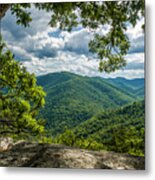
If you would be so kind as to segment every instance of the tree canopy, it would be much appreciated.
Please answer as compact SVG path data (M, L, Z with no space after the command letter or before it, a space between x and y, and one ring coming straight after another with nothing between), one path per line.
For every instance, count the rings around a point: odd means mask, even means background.
M66 130L61 134L59 134L55 137L53 139L55 142L69 146L73 146L82 148L86 149L97 150L105 150L131 154L133 155L144 156L145 152L145 124L144 120L145 112L145 106L144 101L138 101L128 105L112 110L107 110L96 114L91 118L81 123L76 126Z
M18 62L13 59L13 54L8 50L4 51L4 43L2 43L0 47L0 135L13 134L19 135L24 134L34 134L43 133L44 127L42 124L42 120L36 120L37 115L40 108L44 106L45 100L44 102L45 93L41 86L36 86L36 80L35 75L27 72L25 67L24 67Z
M134 27L139 19L145 15L145 4L144 0L139 0L135 1L106 1L100 2L96 1L92 2L80 2L46 3L24 4L13 4L1 5L2 13L1 11L0 18L4 16L6 11L10 8L11 12L15 15L17 19L16 23L26 27L29 26L32 19L29 10L32 6L40 10L44 10L51 13L51 19L49 19L49 25L52 27L58 27L63 30L71 31L73 27L77 27L79 25L89 29L90 31L94 31L94 37L89 43L89 47L91 52L96 53L100 61L99 66L99 70L109 73L124 67L126 65L126 61L124 57L127 53L130 47L130 42L126 34L127 27L130 23ZM108 24L110 28L109 32L105 35L95 32L95 29L100 28ZM142 28L144 29L144 24Z
M127 53L130 47L130 42L126 34L127 27L130 23L134 27L139 19L144 15L144 0L139 0L137 1L126 1L80 2L53 3L17 4L0 4L0 21L4 16L8 9L10 9L11 13L15 15L17 19L16 23L25 27L29 27L32 20L31 14L29 10L33 6L39 10L44 10L51 13L51 19L49 19L49 25L52 27L58 27L63 30L71 31L73 27L80 25L94 32L94 38L89 43L89 48L92 53L96 53L100 61L99 66L99 71L112 72L126 66L126 61L124 57ZM15 61L12 53L8 50L4 49L4 44L0 37L0 124L0 134L13 133L34 133L43 132L43 127L41 121L36 120L39 109L44 105L44 100L45 94L42 88L36 84L36 79L34 75L27 72L26 68L22 66L19 62ZM108 33L105 36L94 31L98 28L102 28L108 24L110 28Z

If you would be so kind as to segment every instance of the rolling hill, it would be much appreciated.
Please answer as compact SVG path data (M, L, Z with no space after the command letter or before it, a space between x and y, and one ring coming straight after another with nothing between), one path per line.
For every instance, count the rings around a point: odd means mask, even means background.
M112 85L116 86L123 91L127 92L126 93L128 92L132 97L136 97L136 98L138 97L140 99L144 98L144 85L145 81L144 78L131 79L127 79L119 77L117 78L105 79L105 81L107 81L109 83L114 84Z
M70 128L74 127L83 122L91 118L94 114L98 113L103 110L114 109L116 108L140 99L144 96L141 90L144 86L144 81L137 79L137 83L133 83L132 80L120 79L118 84L115 80L118 81L118 79L105 79L97 77L86 77L67 72L62 72L60 73L53 73L38 77L37 81L39 85L43 86L47 94L46 99L46 103L45 107L41 111L40 115L47 120L46 128L51 129L51 133L54 134L62 133L66 126ZM133 89L133 91L130 90Z
M104 149L105 150L118 152L123 153L127 153L137 155L144 155L145 137L145 104L143 100L139 102L135 102L129 105L122 107L120 107L114 110L104 111L100 112L84 122L69 130L67 130L62 134L57 137L57 141L60 143L69 145L76 146L83 148L96 150L100 150Z
M144 101L139 101L141 102L135 102L129 105L122 107L120 107L114 110L104 111L98 113L88 120L82 123L76 127L75 126L74 131L79 137L82 136L86 138L90 137L89 136L93 137L97 140L102 141L103 144L104 142L104 140L111 136L110 134L112 129L117 129L117 127L125 127L134 126L137 130L143 128L144 128L144 124L145 106ZM98 138L99 136L99 140Z

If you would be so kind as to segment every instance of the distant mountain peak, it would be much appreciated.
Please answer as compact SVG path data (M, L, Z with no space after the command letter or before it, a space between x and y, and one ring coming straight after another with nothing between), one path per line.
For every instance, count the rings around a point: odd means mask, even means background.
M131 81L129 80L124 80L123 78L117 79L106 79L95 77L90 77L77 75L73 73L67 72L59 72L55 73L51 73L37 78L37 83L43 87L47 94L45 108L41 112L42 116L48 121L47 126L52 127L54 133L61 132L65 126L71 127L76 125L92 117L96 113L102 110L113 109L140 99L144 97L144 82L136 80Z

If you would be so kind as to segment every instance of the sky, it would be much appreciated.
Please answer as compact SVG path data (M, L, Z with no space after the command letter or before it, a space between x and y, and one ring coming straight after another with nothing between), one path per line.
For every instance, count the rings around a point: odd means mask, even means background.
M33 7L30 9L33 20L28 28L25 28L16 24L16 19L14 15L12 15L10 11L7 12L1 23L1 31L3 38L6 42L8 48L15 54L15 59L20 60L30 73L36 73L36 76L45 74L55 72L67 71L85 76L98 76L106 78L124 77L129 79L136 78L144 78L144 63L145 59L144 52L144 35L141 27L144 22L143 18L139 20L134 28L129 25L127 31L127 35L131 42L131 46L128 53L125 57L127 61L127 66L123 70L119 70L113 73L108 74L103 72L101 73L98 71L99 61L94 54L90 54L88 46L89 41L93 38L93 33L86 29L80 26L76 28L74 28L72 32L62 31L57 28L51 28L48 24L51 14L44 11L38 11ZM107 33L109 28L107 24L106 26L96 30L97 31L103 34Z

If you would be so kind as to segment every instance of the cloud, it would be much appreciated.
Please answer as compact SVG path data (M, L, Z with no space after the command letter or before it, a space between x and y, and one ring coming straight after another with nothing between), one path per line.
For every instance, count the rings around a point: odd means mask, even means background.
M27 34L27 32L26 32L24 27L18 26L16 24L16 20L15 16L11 14L11 11L7 11L7 12L4 18L2 18L1 22L1 26L3 30L4 31L8 31L8 26L9 28L9 32L12 37L15 41L17 39L19 40L26 36ZM8 39L6 35L5 37L9 42L9 37Z
M141 37L139 36L143 36L143 31L142 26L144 23L144 18L143 17L138 21L137 22L137 23L134 28L132 25L129 25L127 29L127 34L130 38L131 39L135 39Z
M124 77L129 78L144 77L144 35L142 31L141 26L144 20L141 19L138 23L134 29L130 25L127 31L127 35L131 42L131 47L128 54L125 57L128 63L124 70L120 70L116 72L111 74L101 73L98 71L99 61L94 54L90 54L88 44L93 37L94 33L106 34L110 28L109 25L102 27L98 28L95 32L90 32L88 29L85 29L80 26L76 28L71 32L62 31L57 28L51 28L48 24L50 18L50 14L43 11L38 11L33 7L29 10L31 11L33 20L30 28L26 28L16 25L16 20L14 16L8 11L6 15L2 21L2 34L4 39L7 43L10 50L15 54L15 58L21 60L23 64L27 69L29 71L39 75L55 72L68 71L82 75L92 76L111 77Z
M39 34L41 33L34 35L36 36L31 36L27 39L25 47L28 53L33 53L34 55L35 56L40 58L41 59L45 57L56 57L58 51L63 49L64 47L64 41L62 39L53 37L49 37L48 32L45 34Z
M51 32L55 31L55 28L52 28L47 25L50 18L48 14L42 11L39 11L39 14L36 9L32 8L30 11L32 12L32 16L33 20L31 24L30 28L25 28L16 24L16 18L12 15L10 11L8 11L6 15L2 21L2 34L4 39L7 43L10 50L12 50L15 55L16 58L21 58L21 61L27 60L28 56L30 59L28 60L31 60L33 55L34 56L41 58L40 59L44 57L52 57L56 56L57 52L57 50L63 46L63 42L59 39L52 37L50 37L48 33Z
M120 77L124 77L128 79L140 78L144 78L144 69L137 69L136 71L134 70L120 70L114 73L109 74L111 75L106 75L107 78L113 78Z
M14 46L10 45L7 45L8 48L12 51L14 55L16 60L25 61L30 61L31 60L33 56L31 56L31 55L26 52L28 51L26 51L22 48L19 46L12 45ZM22 60L21 58L22 56Z
M136 63L128 63L126 67L124 68L130 70L144 69L144 63L140 63L134 62Z
M80 29L82 30L72 32L71 34L67 33L64 33L62 32L61 36L64 37L65 43L65 47L64 49L68 51L75 52L78 54L87 54L89 53L89 49L88 44L91 38L92 38L92 34L87 31L89 30L84 29Z
M130 24L130 27L129 25L126 33L131 43L131 46L128 53L144 52L144 33L142 27L142 26L144 23L144 18L141 18L137 23L135 27L133 28Z
M84 55L77 54L73 52L67 51L60 51L59 53L58 51L58 56L53 58L45 58L40 61L38 58L33 58L32 61L23 62L30 72L33 72L39 75L55 72L67 71L71 72L85 76L98 76L106 78L110 77L114 78L115 77L125 77L130 79L135 78L144 77L144 58L143 60L144 55L139 56L136 54L130 54L127 58L128 65L122 70L117 71L113 73L108 74L103 72L101 74L98 70L99 62L97 59L91 58L93 59L88 59L88 57ZM135 59L136 56L140 58L139 59L138 58L136 62Z
M144 52L140 52L142 53L134 53L128 54L125 56L125 60L126 59L128 63L136 63L134 62L139 63L144 63L145 59L145 57Z
M10 9L9 12L8 10L4 18L2 18L2 27L4 30L8 30L8 26L10 32L15 39L17 39L21 40L28 35L34 36L37 32L42 32L46 30L48 26L49 29L51 27L47 25L50 19L50 13L48 13L42 10L38 11L33 5L31 8L27 10L27 11L31 13L31 16L33 20L34 21L30 22L30 27L26 27L26 28L22 26L16 24L16 19L15 15L11 14L11 13Z

